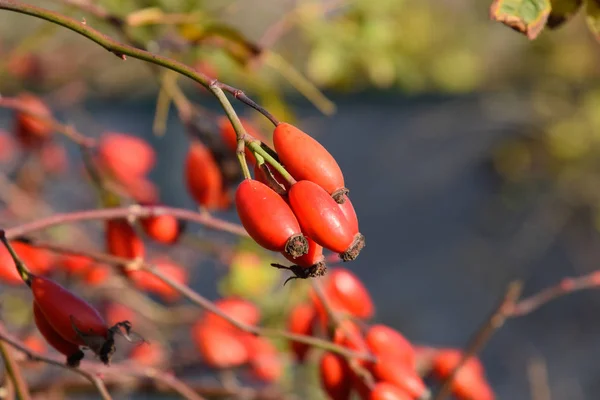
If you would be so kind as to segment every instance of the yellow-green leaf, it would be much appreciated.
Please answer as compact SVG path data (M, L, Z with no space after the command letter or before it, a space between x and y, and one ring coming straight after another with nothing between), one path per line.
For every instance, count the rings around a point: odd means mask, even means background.
M593 32L597 39L600 39L600 0L586 0L586 18L589 28Z
M543 29L546 23L551 10L550 0L494 0L490 8L490 19L499 21L515 30L524 34L531 40L535 39Z

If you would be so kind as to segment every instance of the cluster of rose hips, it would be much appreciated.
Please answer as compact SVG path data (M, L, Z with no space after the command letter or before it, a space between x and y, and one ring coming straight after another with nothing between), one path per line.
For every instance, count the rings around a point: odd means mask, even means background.
M377 360L373 362L360 359L349 359L328 350L320 355L319 370L322 388L332 400L348 400L354 391L364 400L411 400L428 398L429 392L423 378L419 375L417 361L421 358L422 348L412 344L399 332L383 324L368 325L364 322L374 314L374 307L369 293L356 276L346 269L336 267L327 276L323 293L327 300L329 311L315 292L311 292L311 301L299 304L291 312L288 322L288 330L294 333L306 335L324 335L337 344L359 353L373 355ZM494 400L494 395L486 381L481 365L477 359L470 359L453 380L451 388L454 395L460 400ZM441 379L446 379L460 361L461 353L455 350L434 350L430 360L434 374ZM298 363L304 362L312 348L305 344L295 342L291 345ZM341 317L341 322L331 319L330 311Z
M201 356L203 361L206 365L216 369L225 369L248 366L253 377L265 382L273 382L278 380L283 372L283 365L276 347L266 339L244 331L235 326L225 319L213 313L207 313L192 326L192 339ZM260 310L251 302L239 298L229 297L214 302L217 308L231 318L248 326L256 326L261 318Z
M359 231L358 220L344 184L344 179L341 169L331 154L317 141L299 129L287 123L279 123L273 133L274 155L292 178L286 180L277 169L264 163L255 165L254 179L246 179L238 186L235 199L237 211L243 226L257 243L266 249L280 253L295 264L291 267L277 266L290 269L296 276L302 278L323 275L325 268L323 252L324 248L337 253L343 261L355 260L365 243L363 235ZM248 156L250 160L256 161L254 157Z
M4 231L0 231L0 240L11 255L12 261L18 274L31 290L33 297L33 313L35 323L39 331L49 344L59 352L67 357L67 364L76 367L84 356L82 348L90 349L103 363L108 364L115 350L114 336L118 333L123 334L121 329L125 330L125 337L129 334L131 326L129 321L122 321L109 328L107 324L98 311L84 300L51 279L30 272L5 236Z

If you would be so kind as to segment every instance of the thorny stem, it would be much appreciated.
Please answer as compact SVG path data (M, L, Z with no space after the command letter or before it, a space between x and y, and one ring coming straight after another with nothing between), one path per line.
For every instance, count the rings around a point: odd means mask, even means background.
M0 230L0 240L4 245L9 252L11 256L14 261L17 271L22 280L29 286L31 286L31 281L32 275L24 263L15 251L8 241L4 230Z
M127 268L143 270L151 274L170 286L192 302L207 311L216 314L232 324L240 330L260 336L277 337L284 338L288 340L306 344L339 354L350 359L358 359L370 361L376 360L372 355L356 352L322 339L309 336L296 334L282 330L267 328L244 324L231 317L218 308L214 303L199 294L187 286L180 283L157 269L154 265L137 260L130 259L97 252L80 250L64 246L44 243L39 243L34 240L27 239L27 242L34 246L39 246L55 252L84 256L93 260L119 267L125 266Z
M12 349L8 348L4 343L0 342L0 355L4 362L6 373L13 384L18 400L31 400L31 396L27 384L24 379L19 366L16 362L12 353Z

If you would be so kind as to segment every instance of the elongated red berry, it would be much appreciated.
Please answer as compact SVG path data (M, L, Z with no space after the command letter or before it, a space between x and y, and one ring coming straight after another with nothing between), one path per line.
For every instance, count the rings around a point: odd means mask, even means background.
M296 127L287 123L281 123L274 129L273 140L274 146L280 160L293 177L298 180L308 180L314 182L320 186L338 202L342 204L348 191L344 186L344 178L341 169L332 155L316 140Z
M225 297L214 302L215 306L226 315L241 323L252 326L256 325L259 321L261 316L259 308L253 303L247 300L235 297ZM225 319L218 315L213 313L207 312L201 321L204 325L215 326L228 330L233 330L240 331L235 326Z
M223 176L216 161L208 148L198 141L193 141L189 148L185 164L185 177L187 188L193 199L200 205L205 207L210 210L225 209L229 207L230 201L224 190Z
M126 219L115 219L106 221L106 229L105 233L107 249L109 253L115 256L131 259L139 258L143 258L145 252L144 245L132 226Z
M354 207L348 196L343 204L339 204L339 207L342 211L348 222L351 230L355 231L359 231L358 219Z
M372 367L372 373L376 379L392 384L402 389L408 393L414 398L423 398L428 394L428 390L424 383L415 370L394 359L385 356L383 357L379 357L377 362Z
M268 250L287 253L293 257L300 257L308 252L308 243L301 231L299 223L290 206L275 192L264 184L252 179L245 179L238 187L236 194L236 203L237 211L243 226L257 243Z
M183 223L176 218L170 215L159 215L155 216L142 218L140 220L141 225L145 233L151 238L157 242L165 244L173 244L178 240L185 226Z
M369 400L412 400L413 398L407 392L400 388L389 383L385 382L381 382L376 384L370 394Z
M142 138L123 133L115 132L104 132L101 137L98 146L98 155L101 163L117 180L125 184L144 176L152 169L156 161L156 157L154 149Z
M374 313L374 305L368 290L356 275L347 269L339 267L331 270L326 286L326 294L335 304L339 304L345 310L352 315L361 318L366 319L372 317Z
M303 180L293 185L289 191L288 196L291 207L299 222L303 232L316 242L326 248L339 253L342 260L349 261L356 258L364 246L364 238L353 223L349 222L337 203L318 185L311 181Z
M17 98L19 104L27 109L30 113L19 111L15 114L15 133L18 140L23 147L28 148L40 147L49 139L53 129L52 123L47 119L52 118L52 113L45 103L38 97L29 93L22 93Z
M416 357L415 352L410 342L399 332L385 325L377 324L370 327L366 335L366 341L372 353L377 356L386 356L397 360L412 368L416 368Z
M287 322L288 331L292 333L311 336L313 332L315 322L316 312L314 308L311 304L300 304L293 308L289 316L288 323ZM307 344L294 341L290 341L290 345L294 353L296 359L299 363L303 363L311 347Z
M195 324L192 329L192 339L205 364L214 368L229 368L241 365L245 363L249 360L249 353L244 343L237 333L228 330L221 327L202 324Z
M34 321L39 331L45 339L47 343L59 352L67 357L67 364L73 367L77 367L84 356L78 345L68 341L58 334L50 324L38 306L34 301L33 306Z
M332 400L347 400L350 398L351 388L351 376L350 369L346 361L338 355L329 352L325 352L320 361L319 367L321 386L323 389Z
M484 376L484 369L479 359L475 357L470 357L457 372L451 384L451 390L456 397L462 400L493 400L495 396ZM463 353L456 349L441 349L434 355L432 363L433 371L440 379L444 379L450 376L462 359Z

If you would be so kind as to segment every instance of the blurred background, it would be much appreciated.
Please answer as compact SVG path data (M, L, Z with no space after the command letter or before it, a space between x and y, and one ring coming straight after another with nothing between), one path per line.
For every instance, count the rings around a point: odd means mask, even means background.
M546 29L534 42L489 18L489 1L357 0L271 1L101 0L97 1L39 1L35 3L62 12L116 38L141 43L151 51L169 55L242 90L280 119L293 122L323 143L337 159L344 172L367 244L359 259L344 266L356 273L371 291L377 308L376 319L399 329L413 342L437 346L462 347L494 307L512 279L525 280L525 294L532 294L566 277L586 274L597 268L600 220L600 50L581 12L555 31ZM150 176L167 205L194 208L183 182L183 164L189 140L160 83L176 80L172 74L159 75L141 61L128 58L124 61L75 33L37 19L0 10L0 94L10 97L27 90L43 97L62 122L71 123L87 136L98 137L104 131L127 132L147 139L158 151L157 165ZM600 296L593 290L561 298L524 317L510 320L491 340L481 355L490 382L500 399L531 399L531 370L545 366L552 399L598 399L600 344ZM46 177L34 190L56 212L95 207L94 193L82 178L77 147L60 137L67 152L64 168ZM188 267L195 289L214 300L221 293L227 264L190 245L156 252L167 252ZM219 112L217 102L200 86L182 76L177 82L187 97L208 111ZM237 101L234 108L268 136L271 130L268 120ZM19 157L3 153L1 192L10 199L7 183ZM46 212L38 208L4 214L4 223L29 220ZM11 131L11 110L0 110L0 129ZM126 21L124 29L99 17L104 12ZM69 240L74 234L66 229L52 232ZM236 222L235 210L216 214ZM189 231L205 238L208 231L194 226ZM219 241L228 242L229 236L218 234ZM91 239L102 237L91 229ZM17 290L3 290L0 297Z

